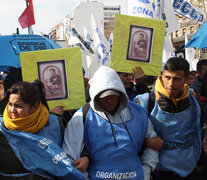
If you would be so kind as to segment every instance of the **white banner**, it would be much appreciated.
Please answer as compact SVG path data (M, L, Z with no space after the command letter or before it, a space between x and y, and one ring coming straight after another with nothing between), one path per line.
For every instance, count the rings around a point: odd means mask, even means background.
M143 17L150 18L155 18L155 4L149 0L128 0L128 15Z
M156 0L156 15L158 18L159 19L166 21L166 31L168 34L177 30L179 30L179 27L178 22L176 18L175 13L173 9L173 7L170 0Z
M196 65L195 67L196 60L195 59L196 50L192 47L187 47L189 48L185 48L185 59L189 62L190 66L190 71L195 70L197 69L195 69ZM185 46L188 42L188 38L186 33L185 36Z
M175 55L174 48L173 50L173 45L170 38L170 33L179 29L178 21L177 20L171 3L170 0L156 0L156 17L161 20L165 20L166 22L166 27L164 45L163 51L162 66L162 71L166 62L170 57L174 57Z
M95 15L91 14L91 25L93 32L93 36L95 49L98 55L98 59L100 60L102 65L110 66L110 58L111 60L110 53L110 45L108 41L105 37L100 28L97 27L94 16Z
M175 12L187 18L197 22L199 23L203 23L205 19L205 17L204 10L200 9L196 7L195 7L185 0L173 0L173 7Z

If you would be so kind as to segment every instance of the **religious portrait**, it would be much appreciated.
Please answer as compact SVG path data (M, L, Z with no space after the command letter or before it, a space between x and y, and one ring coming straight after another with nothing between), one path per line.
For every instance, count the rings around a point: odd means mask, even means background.
M51 61L37 62L38 70L38 77L43 83L45 87L46 95L46 99L49 100L53 100L64 99L68 98L68 90L66 73L65 64L65 60L53 60L55 61Z
M153 38L153 30L154 29L135 25L130 25L130 29L128 45L127 57L125 58L128 60L138 61L141 62L150 63L151 55L152 44Z

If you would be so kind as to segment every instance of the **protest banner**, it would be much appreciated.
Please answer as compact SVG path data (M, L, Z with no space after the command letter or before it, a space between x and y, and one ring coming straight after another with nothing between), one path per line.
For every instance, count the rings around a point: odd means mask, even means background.
M45 87L46 93L46 97L48 104L51 110L58 105L64 105L65 110L73 109L77 109L85 104L85 93L83 77L82 60L81 55L81 51L79 47L75 47L71 48L65 48L52 50L48 50L32 52L28 52L20 53L20 57L22 70L23 79L24 81L33 82L36 78L42 81Z
M155 76L160 75L161 71L164 40L166 22L164 21L154 19L122 15L117 14L115 18L115 26L114 31L112 52L111 63L111 67L117 71L122 72L126 72L131 73L133 68L136 66L141 66L144 71L146 75L150 75Z
M173 0L173 5L174 11L180 15L184 16L185 17L198 23L203 23L205 20L205 14L203 10L196 7L195 7L185 0Z

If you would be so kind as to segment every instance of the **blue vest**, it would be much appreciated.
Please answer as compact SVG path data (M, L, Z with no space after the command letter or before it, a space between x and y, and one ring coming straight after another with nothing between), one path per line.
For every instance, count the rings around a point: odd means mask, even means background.
M49 125L45 125L41 130L34 134L29 133L20 131L10 131L6 129L3 123L3 118L0 119L0 130L4 135L8 141L14 152L16 156L21 162L25 169L35 174L51 179L51 177L47 174L50 174L61 179L66 179L76 180L87 179L81 172L77 170L72 166L70 161L60 147L61 145L61 136L59 122L57 116L50 114L48 120ZM19 177L24 176L30 173L14 174L5 174L0 172L1 175Z
M177 113L172 113L166 112L161 109L155 100L155 105L150 115L150 118L154 126L156 132L164 141L163 147L160 151L159 156L159 162L156 169L158 171L170 171L174 172L180 176L185 177L191 173L195 169L198 160L200 156L202 146L201 143L201 137L200 114L200 107L193 95L190 92L189 98L191 106L187 109L181 112ZM145 92L145 94L137 96L140 101L141 105L148 108L149 94Z
M86 148L89 154L91 161L89 169L90 180L97 179L121 179L144 180L142 166L138 154L140 150L147 132L148 122L147 112L141 107L129 101L129 106L130 110L133 115L133 118L125 123L127 130L126 128L123 123L117 123L119 124L112 123L115 138L117 142L117 146L116 146L111 127L110 122L104 119L93 111L90 108L86 117L85 126L85 138ZM132 138L132 142L130 139L127 128Z

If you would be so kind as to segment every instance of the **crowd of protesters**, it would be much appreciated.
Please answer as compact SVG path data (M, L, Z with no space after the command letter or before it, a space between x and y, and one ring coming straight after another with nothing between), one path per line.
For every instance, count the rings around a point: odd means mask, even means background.
M110 68L105 66L100 67L89 81L85 77L86 105L77 110L65 110L61 104L50 110L47 103L44 85L41 81L35 80L31 83L22 81L21 69L11 68L9 72L2 77L1 85L5 89L1 92L0 111L0 153L0 179L36 180L49 179L66 179L70 180L83 179L95 179L164 180L207 180L207 60L200 60L197 64L197 72L189 72L189 64L184 58L173 57L166 62L162 74L158 77L146 76L141 67L134 67L131 73L117 72Z

